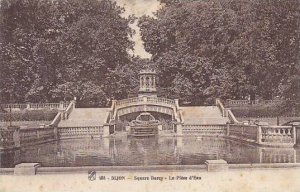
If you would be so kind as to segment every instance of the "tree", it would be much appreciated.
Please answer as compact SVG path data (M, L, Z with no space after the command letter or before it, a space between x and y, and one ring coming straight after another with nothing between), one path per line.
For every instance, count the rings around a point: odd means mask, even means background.
M120 76L118 71L131 64L131 57L127 51L133 48L133 43L129 37L134 33L128 24L134 21L134 17L124 18L120 15L125 11L114 2L109 0L89 0L85 1L79 0L32 0L28 1L14 0L3 0L0 9L1 19L1 65L4 69L1 75L2 88L0 93L4 102L8 100L7 93L13 93L13 98L20 102L28 101L35 102L57 101L65 99L70 99L75 96L79 99L79 103L89 103L93 105L105 105L111 99L127 91L123 85L117 86L117 80Z
M295 66L299 52L299 32L298 28L299 20L300 2L296 0L285 2L278 0L273 1L241 0L192 0L188 1L172 0L164 1L164 5L156 14L154 18L145 16L139 19L139 26L141 30L142 38L145 43L145 49L153 55L153 62L157 63L160 73L161 80L166 87L177 87L176 92L185 92L181 95L177 94L180 98L189 100L196 104L197 98L203 98L202 103L215 97L242 99L249 95L254 99L258 97L266 99L270 99L280 94L279 85L287 83L287 79L295 73ZM186 86L177 86L182 81ZM172 95L174 91L166 91Z

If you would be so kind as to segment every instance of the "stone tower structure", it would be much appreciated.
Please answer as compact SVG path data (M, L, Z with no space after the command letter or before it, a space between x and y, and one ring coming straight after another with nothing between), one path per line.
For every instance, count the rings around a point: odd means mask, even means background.
M141 97L145 96L152 97L157 97L157 91L156 87L157 75L156 71L152 69L144 69L146 70L141 70L139 74L140 85L139 92L138 96Z

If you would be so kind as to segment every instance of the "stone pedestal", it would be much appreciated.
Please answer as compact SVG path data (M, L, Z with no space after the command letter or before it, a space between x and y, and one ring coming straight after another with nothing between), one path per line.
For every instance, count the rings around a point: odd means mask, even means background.
M294 137L295 141L295 145L298 149L298 146L300 149L300 126L294 126L293 130L296 130L294 131L295 133L295 139Z
M207 171L210 172L225 171L229 170L228 169L228 164L225 160L221 159L219 160L207 160L205 163L207 167Z
M35 175L36 173L37 168L41 166L40 165L39 163L23 163L16 165L14 169L14 175Z
M64 102L62 100L59 104L59 110L63 111L64 109Z
M106 123L103 127L103 135L101 136L105 137L109 137L110 133L109 129L110 129L109 125L107 124Z

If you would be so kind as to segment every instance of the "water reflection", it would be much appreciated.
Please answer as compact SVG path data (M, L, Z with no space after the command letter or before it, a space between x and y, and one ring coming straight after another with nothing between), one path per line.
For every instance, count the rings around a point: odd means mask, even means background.
M125 138L82 139L64 140L43 144L36 146L22 148L18 150L6 151L0 153L1 167L13 167L17 164L23 162L38 162L45 166L107 166L146 165L170 165L174 164L181 165L193 165L202 164L209 159L223 159L230 163L235 163L239 164L248 163L290 163L299 162L300 160L296 158L299 151L292 148L265 148L242 143L221 138L204 137L174 138L145 138L141 139L135 138Z

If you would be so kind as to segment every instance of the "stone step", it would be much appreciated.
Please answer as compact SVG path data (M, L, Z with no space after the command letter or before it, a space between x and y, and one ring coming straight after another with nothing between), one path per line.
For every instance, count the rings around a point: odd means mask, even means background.
M58 126L61 127L72 127L91 126L98 126L102 125L106 122L109 112L109 108L75 108L71 113L69 117L69 119L61 121Z
M216 106L196 106L192 107L181 107L182 111L183 119L185 124L226 124L229 120L227 117L223 117L221 112L219 108Z

